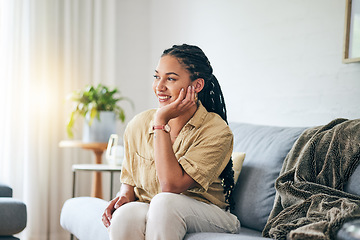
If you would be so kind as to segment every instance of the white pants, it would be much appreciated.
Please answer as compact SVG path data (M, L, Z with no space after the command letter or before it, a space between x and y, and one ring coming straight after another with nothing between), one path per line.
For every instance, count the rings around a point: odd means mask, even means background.
M108 229L109 235L111 240L175 240L179 240L183 239L186 233L199 232L203 232L238 233L240 228L240 223L235 215L219 208L218 206L201 202L181 194L165 193L160 193L153 198L150 204L147 203L135 202L128 203L122 206L113 213L110 227Z

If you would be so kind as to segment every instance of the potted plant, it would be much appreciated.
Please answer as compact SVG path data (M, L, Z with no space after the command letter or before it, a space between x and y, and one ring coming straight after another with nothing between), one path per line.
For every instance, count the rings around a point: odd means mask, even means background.
M73 129L75 121L80 117L84 117L85 121L83 132L83 142L107 142L111 133L112 135L116 130L116 118L123 122L125 121L125 113L123 108L118 105L118 103L124 100L128 101L133 106L132 100L122 96L117 88L111 90L106 86L99 84L96 87L89 85L83 89L73 92L69 95L69 99L73 102L74 106L67 125L67 133L70 138L73 138Z

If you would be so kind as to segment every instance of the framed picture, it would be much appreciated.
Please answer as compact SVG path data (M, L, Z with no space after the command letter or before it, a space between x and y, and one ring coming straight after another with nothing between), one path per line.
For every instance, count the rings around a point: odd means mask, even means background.
M344 45L343 56L343 62L346 63L356 62L360 62L360 0L346 0L345 23Z

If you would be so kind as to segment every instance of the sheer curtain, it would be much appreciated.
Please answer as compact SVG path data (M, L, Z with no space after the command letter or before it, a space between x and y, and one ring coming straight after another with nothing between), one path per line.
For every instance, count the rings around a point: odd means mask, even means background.
M26 203L28 212L28 221L26 229L19 235L22 240L61 239L68 238L68 233L61 229L59 222L61 207L65 200L71 197L71 164L77 162L84 157L91 156L82 151L59 149L58 142L66 138L65 125L71 105L65 101L66 95L72 91L81 88L86 84L103 82L115 84L116 22L116 0L2 0L0 4L0 126L0 181L12 185L14 192L14 197L22 200Z

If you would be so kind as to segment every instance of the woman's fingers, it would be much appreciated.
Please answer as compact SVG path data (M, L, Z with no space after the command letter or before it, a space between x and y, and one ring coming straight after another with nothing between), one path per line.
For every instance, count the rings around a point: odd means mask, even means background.
M104 214L102 216L102 221L105 227L109 227L110 225L111 216L110 218L109 218L106 212L108 210L105 210Z
M117 197L111 201L110 202L106 209L105 209L103 214L102 216L102 220L103 224L107 227L110 226L110 222L112 217L113 212L115 211L115 207L114 207L119 198L120 197Z
M131 201L125 196L119 196L121 197L117 197L110 202L108 206L104 211L103 215L102 216L102 220L103 224L107 227L109 227L111 223L112 215L116 209L125 204Z
M187 110L195 104L195 89L193 86L189 86L186 91L186 96L184 96L185 94L185 90L182 90L179 95L176 108L176 111L180 114L187 111Z
M104 213L102 217L102 221L104 225L104 226L108 228L110 225L110 221L105 215Z
M189 86L187 90L186 96L182 101L183 106L181 107L186 108L191 107L195 102L195 90L194 86Z
M186 98L187 92L183 87L180 91L180 95L179 93L178 97L174 103L178 104L178 105L182 103L182 101Z

